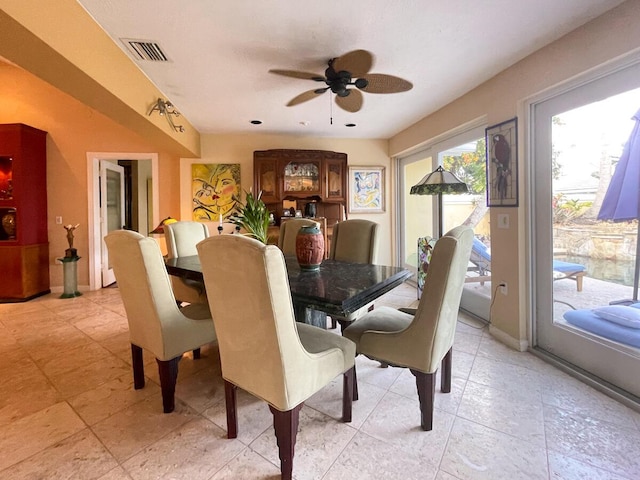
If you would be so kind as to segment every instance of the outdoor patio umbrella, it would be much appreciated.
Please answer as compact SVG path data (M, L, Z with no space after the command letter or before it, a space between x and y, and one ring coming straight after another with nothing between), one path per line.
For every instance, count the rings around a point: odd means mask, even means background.
M635 124L614 172L598 215L598 220L610 220L617 222L636 220L640 220L640 110L638 110L633 117ZM640 228L640 221L638 227L638 235L636 239L636 252L633 295L633 302L637 302L640 273Z

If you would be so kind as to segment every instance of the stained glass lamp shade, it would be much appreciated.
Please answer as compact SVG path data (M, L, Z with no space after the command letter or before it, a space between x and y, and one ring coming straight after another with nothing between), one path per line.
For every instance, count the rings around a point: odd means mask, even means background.
M437 169L427 175L417 184L411 187L410 194L423 195L438 195L438 238L442 237L443 231L442 202L442 194L468 193L468 186L452 173L448 171L444 170L442 166L438 166Z

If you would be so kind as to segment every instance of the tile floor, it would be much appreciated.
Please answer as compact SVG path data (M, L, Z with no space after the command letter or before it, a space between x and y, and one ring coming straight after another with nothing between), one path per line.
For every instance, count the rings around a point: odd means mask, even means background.
M188 353L180 364L175 413L163 415L155 359L145 357L147 386L138 392L133 390L126 319L117 288L108 288L65 301L51 295L21 304L0 304L0 479L181 479L279 479L277 449L268 406L244 393L239 395L239 437L227 440L223 387L215 345L203 349L203 359L194 361ZM518 353L493 340L486 329L461 314L454 349L453 391L447 395L437 392L433 432L420 431L418 404L413 377L405 369L383 368L363 357L357 360L360 400L355 403L353 423L340 423L341 383L339 379L310 399L302 410L294 464L295 479L430 479L443 480L466 479L640 479L640 415L527 353ZM403 285L379 300L378 305L407 306L415 300L414 289Z

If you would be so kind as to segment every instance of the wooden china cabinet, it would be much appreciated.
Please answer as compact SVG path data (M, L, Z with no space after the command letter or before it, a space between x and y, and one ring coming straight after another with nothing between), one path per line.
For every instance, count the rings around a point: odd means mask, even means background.
M329 151L314 150L273 149L275 150L254 151L254 191L262 191L262 199L277 220L284 215L283 200L296 201L296 207L304 213L306 204L310 202L316 202L318 207L318 215L323 214L326 208L333 209L337 212L343 211L346 200L347 168L347 154Z
M293 209L308 217L307 204L313 202L315 213L314 219L318 221L325 236L325 256L329 253L333 227L335 223L346 218L347 154L329 151L317 150L274 149L254 152L254 192L262 191L262 199L269 210L274 215L275 225L269 229L271 241L277 242L279 225L290 218L289 207L293 204Z
M0 126L0 302L24 301L39 295L50 292L49 277L49 257L47 215L46 169L46 132L34 128L23 124L5 124Z

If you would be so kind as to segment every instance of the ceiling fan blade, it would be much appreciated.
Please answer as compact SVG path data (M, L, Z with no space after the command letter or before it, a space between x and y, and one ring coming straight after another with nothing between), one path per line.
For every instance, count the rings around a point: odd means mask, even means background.
M288 70L272 69L268 72L275 74L294 78L315 80L316 81L325 81L325 76L314 73L300 71Z
M335 101L338 106L344 110L353 113L358 112L361 108L363 104L363 95L359 90L355 89L350 89L350 94L343 97L336 95Z
M369 74L362 77L368 81L368 85L362 88L362 91L381 94L396 93L404 92L412 89L413 85L412 83L399 77L383 74Z
M373 65L373 55L369 52L365 50L355 50L335 59L332 66L336 72L344 70L351 73L352 78L357 78L366 75Z
M316 97L322 93L316 93L320 90L309 90L295 97L288 102L285 106L294 106L303 103L312 99ZM326 91L326 89L323 90Z

